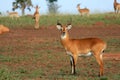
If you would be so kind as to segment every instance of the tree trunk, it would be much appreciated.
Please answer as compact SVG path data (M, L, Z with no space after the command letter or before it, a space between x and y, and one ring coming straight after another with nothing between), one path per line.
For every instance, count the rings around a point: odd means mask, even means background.
M26 15L25 14L25 8L22 8L22 16Z

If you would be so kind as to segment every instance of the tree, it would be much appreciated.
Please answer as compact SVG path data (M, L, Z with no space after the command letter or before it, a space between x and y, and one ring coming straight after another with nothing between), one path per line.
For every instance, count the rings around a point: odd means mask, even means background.
M57 14L58 13L58 9L61 7L57 4L57 0L45 0L47 1L48 9L49 13L52 14Z
M23 15L25 14L25 10L26 8L30 11L31 11L30 7L34 6L32 5L32 1L30 0L14 0L16 1L12 3L13 7L12 10L14 11L16 9L20 8L22 12L22 16Z
M45 0L48 1L50 3L57 2L57 0Z

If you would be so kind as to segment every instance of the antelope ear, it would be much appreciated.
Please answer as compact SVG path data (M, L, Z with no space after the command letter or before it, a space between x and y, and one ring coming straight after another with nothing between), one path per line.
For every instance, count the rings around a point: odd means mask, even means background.
M69 30L73 27L72 26L70 23L67 27L68 31Z
M57 23L57 26L56 26L58 30L61 30L62 29L62 25L59 23Z

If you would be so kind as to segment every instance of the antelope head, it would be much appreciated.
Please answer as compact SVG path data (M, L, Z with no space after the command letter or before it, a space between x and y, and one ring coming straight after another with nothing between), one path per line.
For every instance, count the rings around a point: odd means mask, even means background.
M77 8L81 7L80 6L80 4L77 4Z
M60 29L61 33L61 38L64 39L67 37L68 37L68 29L69 31L72 27L71 23L66 24L68 25L63 26L61 23L57 22L57 26L56 26L59 31Z

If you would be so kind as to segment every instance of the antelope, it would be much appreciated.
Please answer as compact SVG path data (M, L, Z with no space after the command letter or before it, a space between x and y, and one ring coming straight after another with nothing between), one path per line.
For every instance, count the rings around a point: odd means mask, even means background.
M114 1L113 6L114 4L114 9L115 13L118 13L120 9L120 3L119 3L115 0Z
M39 8L41 7L38 7L38 4L35 8L36 10L33 16L33 19L35 19L35 27L34 25L35 29L37 29L39 28L39 18L40 14L39 13Z
M9 32L10 31L9 28L5 27L7 26L1 25L0 26L0 34L4 33L5 32Z
M88 8L84 8L82 9L80 8L80 4L78 4L77 7L78 10L81 15L81 16L85 14L88 16L89 16L89 12L90 12Z
M116 6L116 10L118 14L120 10L120 4Z
M11 12L7 11L9 17L13 18L14 17L18 18L19 17L18 12Z
M57 29L61 31L61 38L60 36L61 40L61 43L65 49L67 54L70 56L71 69L71 73L74 74L76 73L75 69L78 57L81 56L89 56L93 55L96 59L96 60L98 63L100 67L100 69L99 76L103 76L104 71L103 67L104 68L103 60L102 56L104 51L106 48L106 43L102 40L98 38L92 38L76 39L72 39L69 37L69 33L68 32L72 27L71 23L67 24L66 26L62 26L62 24L58 22L57 21L57 26L56 24Z

